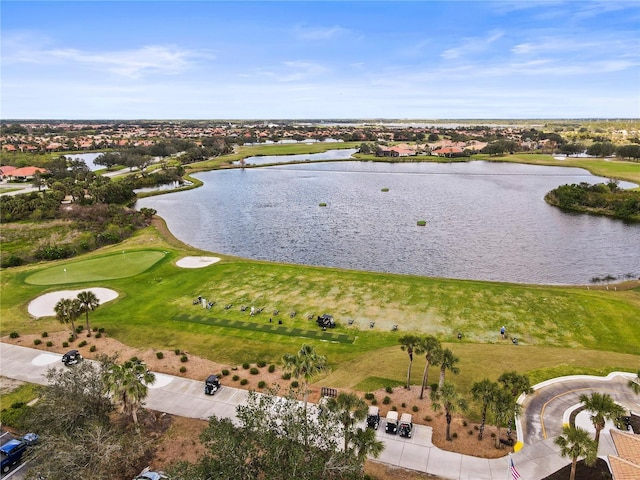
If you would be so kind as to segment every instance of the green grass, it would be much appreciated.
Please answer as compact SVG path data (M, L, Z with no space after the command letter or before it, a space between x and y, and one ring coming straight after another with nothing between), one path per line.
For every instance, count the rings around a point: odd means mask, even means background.
M24 282L35 285L56 285L72 283L102 281L130 277L142 273L164 257L163 251L146 250L130 251L122 250L122 253L95 257L80 261L68 262L41 270L27 277Z
M38 397L37 391L38 385L27 383L20 385L11 391L2 393L2 399L0 408L5 409L16 403L28 403Z
M140 231L124 242L73 260L5 269L0 278L2 294L0 333L7 336L12 330L22 334L59 331L65 328L52 318L32 320L25 311L30 300L48 291L56 291L67 267L67 288L83 288L88 281L119 291L120 297L92 313L91 324L106 328L110 336L132 347L172 350L176 348L219 362L233 365L260 360L280 364L283 353L294 352L304 343L310 343L329 360L331 372L314 380L322 386L372 389L383 382L404 383L408 365L406 352L399 350L398 338L408 332L436 335L460 357L460 375L451 377L465 391L485 376L494 379L507 370L526 372L540 378L563 371L578 372L613 367L636 371L640 362L639 349L640 287L618 291L580 287L541 286L444 279L354 271L253 261L216 254L222 261L203 269L182 269L174 264L181 256L207 254L160 235L154 227ZM329 333L354 338L353 342L333 342L306 334L316 329L315 314L332 313L339 325ZM276 308L283 323L283 332L251 327L250 322L266 322ZM517 347L499 337L499 329L503 323L521 342ZM419 384L425 359L415 356L411 383ZM199 295L217 303L206 314L192 302ZM252 320L240 305L262 307L265 311ZM221 320L209 323L176 320L194 315ZM122 250L136 267L122 263ZM438 380L435 368L430 374L430 383ZM465 341L457 342L456 332L463 332ZM390 331L392 323L400 325L397 332ZM293 309L298 313L293 319L288 315ZM354 326L348 326L347 319L354 319ZM375 328L369 329L369 321L375 321ZM225 304L235 305L226 311Z

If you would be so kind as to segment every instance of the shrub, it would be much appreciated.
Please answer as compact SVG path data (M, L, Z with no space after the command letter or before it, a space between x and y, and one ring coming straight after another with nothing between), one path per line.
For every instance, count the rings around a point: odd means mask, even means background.
M53 342L51 341L47 341L46 344L47 347L51 347L53 346Z
M129 362L133 363L137 363L141 360L136 356L132 356L129 360Z
M291 377L291 373L285 373L282 375L282 379L287 380L289 380Z
M427 415L423 418L425 422L430 422L432 421L432 417L429 415Z
M491 438L495 438L496 437L496 433L495 432L491 432L491 435L490 433Z
M33 345L39 345L43 342L39 339L35 339L33 343L35 344Z
M174 352L176 356L181 355L181 350L179 349L175 349Z
M402 408L406 408L406 403L404 402L402 402L401 405Z
M414 412L418 412L419 408L417 405L413 405L415 406L412 406L412 411Z
M257 375L259 373L259 369L255 367L252 367L250 370L250 374L255 375Z
M95 334L95 338L98 339L102 337L102 333L99 332Z
M468 423L465 419L462 423L464 427L465 425L465 428L468 424Z
M392 411L397 411L397 408L394 404L391 408Z
M299 384L300 383L296 380L293 380L291 383L291 387L294 388L298 388Z
M386 393L390 393L389 394L393 393L393 387L389 386L386 386L385 389Z
M370 405L375 405L373 406L377 405L377 399L373 398L370 403L372 404Z
M71 336L68 338L68 342L71 343L75 341L75 337Z
M433 391L434 392L438 390L438 383L433 383L430 385L431 391Z
M266 382L264 381L259 381L258 384L258 388L263 389L266 387Z
M77 327L76 326L75 332L78 334L82 332L84 327L81 325Z
M222 375L224 376L228 376L230 372L229 371L228 369L223 369L222 371Z
M179 371L181 372L179 373L185 373L187 370L185 366L182 366Z
M469 430L468 433L469 435L473 435L474 434L473 430Z
M452 438L458 438L458 436L457 432L455 432L452 434Z
M276 367L276 365L274 364L270 364L272 365L269 365L268 369L269 373L273 373L275 371Z
M188 361L188 359L187 355L182 355L180 359L181 362L184 363Z
M83 347L87 345L87 342L83 340L83 341L80 342L78 346L79 347Z
M383 399L383 404L385 404L386 405L391 403L391 398L389 396L385 396Z
M105 332L105 328L101 327L99 329L98 327L98 331L99 333L103 333Z
M243 369L245 369L245 370L250 368L250 364L246 362L242 364Z
M19 336L18 332L14 332L16 331L12 332L11 332L9 336L10 336L10 338L14 339L19 337Z
M258 366L256 367L262 368L266 366L266 362L262 360L260 361L258 361L256 365Z
M157 359L163 359L164 357L163 352L156 352L156 355Z
M96 350L97 349L95 345L92 345L89 350L91 352L95 352Z
M234 381L238 381L240 377L237 375L233 375L232 380Z
M42 332L41 337L44 338L48 337L48 332L44 331L46 332Z
M479 431L479 426L476 425L472 428L474 428L474 430Z
M248 383L248 379L244 378L240 381L241 386L242 385L246 385Z
M62 348L63 347L65 348L69 346L69 343L67 342L63 342L62 344Z
M366 394L365 392L364 398L367 400L373 400L375 397L373 393L371 392L367 392Z

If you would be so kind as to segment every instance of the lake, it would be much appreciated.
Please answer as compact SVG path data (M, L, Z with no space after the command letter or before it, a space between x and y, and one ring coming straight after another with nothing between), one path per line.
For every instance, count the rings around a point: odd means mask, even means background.
M425 276L540 284L589 284L592 278L610 275L622 279L625 275L640 276L640 225L604 217L564 212L547 204L542 197L560 184L608 181L580 169L476 161L465 163L387 163L348 161L303 164L204 172L196 175L205 184L201 188L138 200L137 207L154 208L164 218L173 234L186 243L208 251L272 261ZM426 227L417 226L418 220L426 220ZM621 182L621 187L632 187L630 183Z

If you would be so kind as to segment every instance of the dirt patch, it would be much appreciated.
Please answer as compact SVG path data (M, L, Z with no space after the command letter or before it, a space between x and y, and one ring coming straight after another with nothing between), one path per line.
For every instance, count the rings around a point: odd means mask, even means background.
M22 381L9 378L0 375L0 396L11 392L24 383Z
M283 370L277 366L273 372L269 372L268 366L249 365L249 370L240 365L231 365L218 363L184 352L177 354L171 350L136 349L123 344L103 333L101 338L96 338L95 333L89 338L83 331L69 347L62 347L62 343L68 340L68 330L49 334L46 339L37 334L27 335L12 339L7 336L0 338L2 342L14 344L62 354L72 348L78 349L85 358L94 359L101 354L112 355L117 354L120 361L127 360L134 356L145 362L152 371L202 381L212 373L219 374L223 385L242 389L264 391L258 385L262 380L267 388L276 385L283 391L287 391L294 379L286 380L282 378ZM483 440L477 441L479 425L455 413L451 426L452 441L445 441L446 420L444 413L433 411L429 397L429 390L425 391L423 400L419 399L420 386L412 386L411 390L396 386L390 394L382 389L373 392L382 418L393 406L401 413L411 413L415 424L431 426L433 430L432 441L434 445L444 450L485 458L495 458L504 456L513 449L495 449L496 427L486 425ZM317 403L320 399L321 387L310 385L309 402ZM163 451L167 459L172 457L168 444ZM506 439L506 429L502 428L501 437ZM250 368L257 368L258 374L252 374ZM229 370L229 375L220 375L223 370ZM84 347L78 347L82 341L88 342ZM185 362L181 361L183 354L189 359ZM40 340L42 344L34 345L34 340ZM49 347L45 346L48 340L53 344ZM365 392L354 392L363 397ZM89 351L95 345L95 352ZM162 354L162 358L158 358L158 353ZM385 404L385 397L390 397ZM351 391L345 389L339 391Z

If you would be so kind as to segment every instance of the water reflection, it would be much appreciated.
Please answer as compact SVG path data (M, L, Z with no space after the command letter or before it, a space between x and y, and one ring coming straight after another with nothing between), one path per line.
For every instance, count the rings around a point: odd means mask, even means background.
M607 181L582 169L482 162L441 164L431 163L397 164L353 161L290 165L240 170L211 171L196 175L206 185L198 189L139 200L138 206L155 208L177 237L189 244L205 250L252 258L294 263L427 276L552 284L587 284L593 276L640 274L640 253L630 245L640 245L640 226L598 216L568 214L546 204L543 198L548 191L562 184ZM426 220L426 227L417 226L417 220Z

